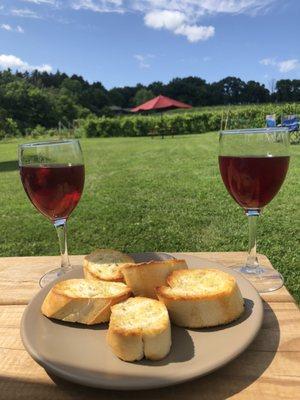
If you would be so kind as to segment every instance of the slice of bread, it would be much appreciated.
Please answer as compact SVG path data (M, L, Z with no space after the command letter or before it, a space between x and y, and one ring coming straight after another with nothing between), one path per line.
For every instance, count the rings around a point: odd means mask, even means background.
M167 307L172 322L179 326L193 328L212 327L228 323L236 319L243 313L244 307L244 301L238 286L234 277L225 272L214 269L197 269L195 270L188 270L174 271L167 279L168 286L164 286L157 288L157 293L158 297Z
M171 345L171 332L169 316L165 305L157 300L141 297L131 298L124 302L113 306L107 336L107 341L114 354L124 361L133 361L140 360L144 357L151 360L158 360L162 359L169 353Z
M125 281L124 280L123 276L119 269L125 264L128 263L135 263L132 257L119 251L108 249L98 249L90 254L84 257L83 265L84 275L86 279L93 280L99 280L119 282Z
M185 260L172 259L164 261L153 261L135 264L128 264L122 267L121 271L124 276L125 282L132 290L135 296L141 296L153 298L157 298L155 288L166 284L166 280L168 276L172 271L180 269L187 269L188 267Z
M48 317L70 322L78 322L84 324L90 325L109 321L111 310L111 306L127 299L131 294L131 290L123 283L97 281L88 281L85 279L69 279L71 280L62 281L56 284L48 293L42 305L41 312Z

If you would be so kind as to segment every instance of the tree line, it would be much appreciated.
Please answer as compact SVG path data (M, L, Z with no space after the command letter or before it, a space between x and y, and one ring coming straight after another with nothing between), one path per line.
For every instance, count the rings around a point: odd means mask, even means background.
M247 82L235 77L227 77L217 82L209 83L198 77L175 78L166 84L158 81L147 85L138 84L134 86L117 87L107 90L101 82L90 83L79 75L68 75L59 71L52 73L35 71L31 72L14 72L10 70L0 71L0 136L19 133L23 134L37 126L41 126L47 129L57 127L59 122L66 125L77 119L85 118L91 115L108 115L111 111L109 106L117 106L123 108L130 108L160 94L165 95L197 107L204 106L236 104L280 102L300 102L300 80L278 80L274 86L274 91L270 91L261 83L251 80Z

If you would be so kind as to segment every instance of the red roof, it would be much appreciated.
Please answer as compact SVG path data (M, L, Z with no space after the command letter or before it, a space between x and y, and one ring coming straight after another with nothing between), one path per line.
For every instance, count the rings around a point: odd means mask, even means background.
M177 101L165 96L160 95L160 96L154 98L130 110L133 112L143 111L156 110L154 109L182 108L187 109L192 108L190 105Z

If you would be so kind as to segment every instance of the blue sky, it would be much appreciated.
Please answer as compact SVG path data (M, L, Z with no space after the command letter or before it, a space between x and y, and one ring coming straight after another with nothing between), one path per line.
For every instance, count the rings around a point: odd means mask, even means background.
M272 79L300 78L300 0L91 0L0 0L0 69L9 68L23 70L31 70L35 68L54 72L58 69L65 72L79 74L90 81L100 81L108 88L116 86L134 85L139 82L146 84L156 80L167 82L172 78L193 75L199 76L210 82L219 80L229 75L238 76L245 80L255 79L268 85Z

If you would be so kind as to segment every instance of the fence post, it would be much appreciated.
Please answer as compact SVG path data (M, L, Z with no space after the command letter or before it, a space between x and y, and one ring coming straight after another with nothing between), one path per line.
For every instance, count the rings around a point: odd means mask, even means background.
M59 137L61 137L61 121L59 121L58 125L58 129Z

